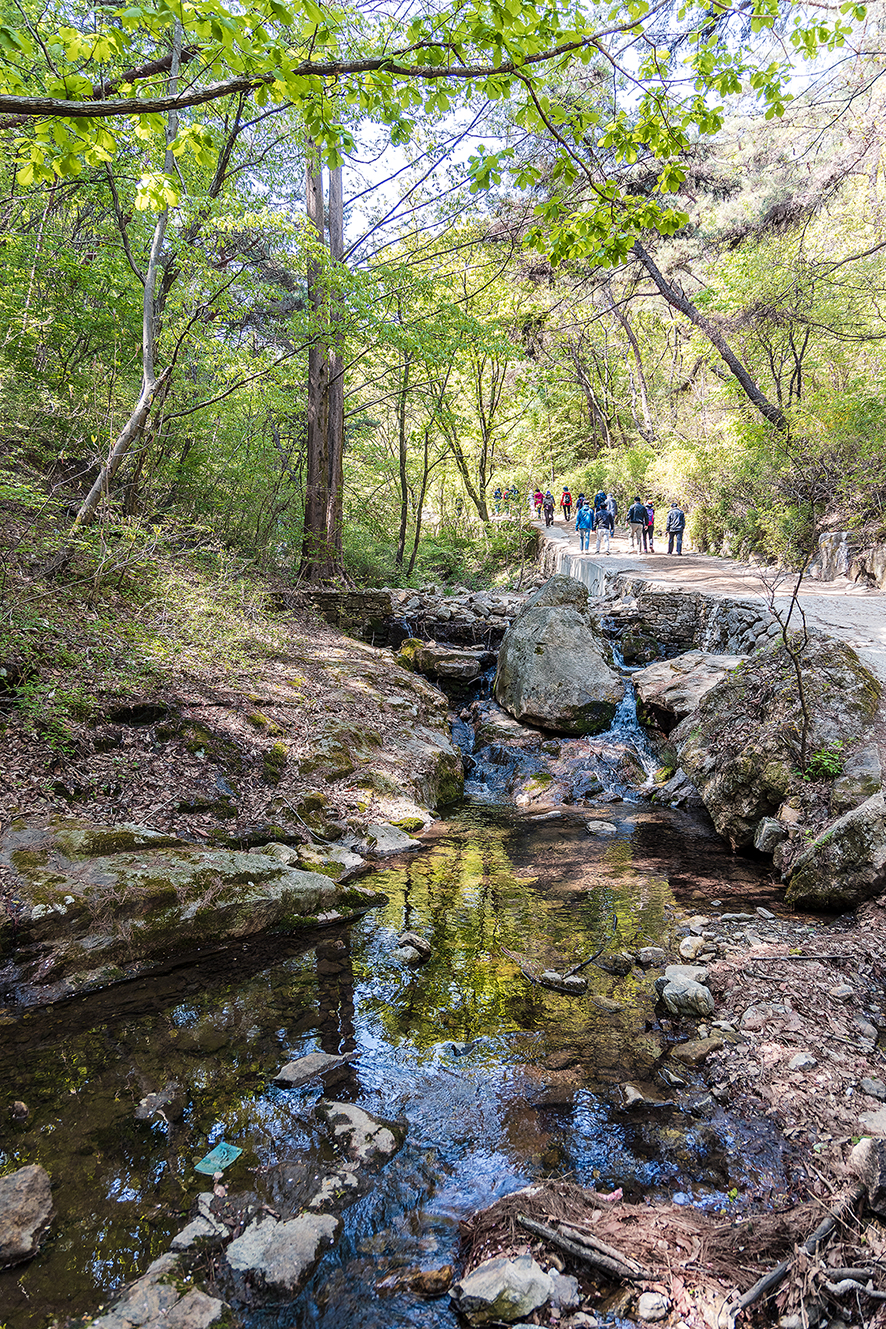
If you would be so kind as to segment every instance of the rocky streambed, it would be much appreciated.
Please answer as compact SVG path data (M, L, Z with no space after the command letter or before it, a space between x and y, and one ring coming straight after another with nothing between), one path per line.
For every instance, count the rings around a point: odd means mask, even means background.
M129 825L111 832L48 823L17 829L6 859L32 885L22 935L6 945L8 1008L0 1063L9 1102L1 1121L0 1294L11 1329L103 1306L102 1329L165 1323L407 1326L507 1320L582 1328L611 1316L708 1325L714 1274L676 1262L679 1207L738 1230L754 1213L786 1211L842 1175L854 1136L886 1133L879 1041L884 927L877 903L868 904L861 935L850 919L827 922L785 906L780 877L811 861L867 899L879 889L875 856L851 859L844 817L855 827L879 780L868 734L879 696L849 655L823 648L814 697L814 751L846 747L840 771L808 780L791 763L791 696L777 646L741 656L678 650L626 604L588 601L586 592L560 577L510 607L502 661L470 630L403 639L396 662L366 648L365 675L396 716L399 760L411 741L398 701L432 716L417 761L452 765L436 683L450 690L468 800L436 821L420 800L421 785L379 745L363 806L323 767L316 791L285 802L298 821L224 855ZM563 1270L556 1249L509 1240L493 1206L534 1195L544 1218L565 1177L587 1200L589 1218L637 1225L637 1201L662 1216L666 1264L625 1295L592 1264ZM140 912L121 909L120 882L133 876L143 889ZM529 1281L532 1301L509 1301L499 1278ZM156 901L162 853L173 858L164 898ZM162 940L142 922L170 910Z

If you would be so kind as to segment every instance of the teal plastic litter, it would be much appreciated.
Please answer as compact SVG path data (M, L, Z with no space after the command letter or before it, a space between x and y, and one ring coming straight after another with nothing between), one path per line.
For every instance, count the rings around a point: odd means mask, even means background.
M242 1149L222 1141L195 1165L195 1170L201 1173L210 1175L223 1170L242 1154Z

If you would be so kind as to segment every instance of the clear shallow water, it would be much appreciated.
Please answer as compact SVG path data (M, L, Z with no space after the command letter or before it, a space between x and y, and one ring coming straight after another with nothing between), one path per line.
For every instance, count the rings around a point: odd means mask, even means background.
M407 1142L365 1197L345 1213L345 1234L302 1295L287 1306L249 1312L255 1326L431 1326L454 1323L447 1303L376 1293L375 1284L399 1267L439 1267L457 1254L457 1223L477 1208L539 1176L569 1175L596 1187L720 1199L736 1182L761 1195L780 1183L777 1148L762 1128L751 1133L723 1115L701 1120L685 1112L629 1115L620 1110L617 1085L627 1079L651 1087L668 1035L656 1026L649 981L636 972L618 979L591 967L589 995L571 998L527 983L509 950L540 966L570 967L595 950L619 917L613 948L633 948L660 940L674 908L673 888L694 907L713 896L728 904L772 902L753 864L733 858L689 817L622 803L604 811L620 828L615 840L592 839L579 819L533 820L502 808L466 807L428 838L426 850L370 878L390 900L352 928L303 942L262 944L156 980L33 1015L4 1031L0 1070L6 1103L22 1098L32 1113L21 1126L0 1115L0 1164L3 1170L40 1161L53 1177L57 1216L44 1252L31 1264L0 1274L0 1307L9 1329L43 1325L48 1316L87 1312L164 1250L205 1182L192 1165L222 1137L244 1151L225 1176L231 1192L252 1190L280 1211L297 1207L326 1150L311 1113L320 1088L280 1091L268 1083L280 1064L316 1048L357 1053L326 1093L408 1123ZM420 931L434 946L430 962L413 972L395 954L395 938L404 927ZM178 1084L170 1121L137 1122L133 1113L142 1096Z

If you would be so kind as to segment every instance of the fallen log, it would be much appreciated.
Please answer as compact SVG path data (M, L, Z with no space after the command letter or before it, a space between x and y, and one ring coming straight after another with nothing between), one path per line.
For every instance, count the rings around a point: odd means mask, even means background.
M639 1282L649 1280L653 1276L635 1261L614 1248L573 1228L566 1229L573 1235L568 1235L524 1215L517 1215L517 1221L523 1228L576 1258L590 1264L617 1281Z

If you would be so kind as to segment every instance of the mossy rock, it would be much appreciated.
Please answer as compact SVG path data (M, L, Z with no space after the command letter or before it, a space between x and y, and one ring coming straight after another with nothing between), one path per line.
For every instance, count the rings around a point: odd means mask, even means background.
M408 834L412 834L424 829L426 824L425 820L416 816L407 816L402 818L394 820L389 823Z
M262 759L263 775L266 782L273 785L279 784L284 772L288 756L286 745L281 742L277 742L262 752Z
M391 796L403 795L404 791L402 785L384 771L376 769L361 771L355 781L355 786L359 789L367 789L379 794Z

